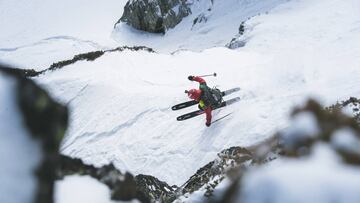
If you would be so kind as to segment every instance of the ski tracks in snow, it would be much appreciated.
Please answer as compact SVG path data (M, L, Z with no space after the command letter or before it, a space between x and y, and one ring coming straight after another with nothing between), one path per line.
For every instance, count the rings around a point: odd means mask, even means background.
M98 50L103 50L108 48L99 44L89 40L85 40L74 37L68 36L54 36L52 37L46 38L33 43L31 43L16 47L0 47L0 60L5 61L16 64L20 67L30 69L34 69L38 71L43 70L47 68L53 63L59 61L71 59L74 55L87 52Z
M99 44L92 41L79 39L79 38L68 36L52 36L54 37L50 37L40 40L37 42L32 43L16 47L8 48L0 48L0 53L3 52L12 52L20 50L18 49L23 49L40 45L49 44L60 41L70 41L77 44L87 44L97 49L100 49L105 48Z
M132 126L138 122L138 121L149 113L159 111L159 109L153 110L155 109L150 109L152 110L147 110L140 113L136 115L132 118L125 122L120 124L109 131L101 132L86 132L80 135L75 137L69 144L65 143L63 147L62 146L61 151L66 152L67 148L71 147L73 148L70 153L70 155L74 155L76 156L77 147L72 147L76 142L76 145L81 145L85 144L87 145L92 143L97 142L102 139L117 135L121 136L121 131ZM160 110L161 111L166 110L164 109Z

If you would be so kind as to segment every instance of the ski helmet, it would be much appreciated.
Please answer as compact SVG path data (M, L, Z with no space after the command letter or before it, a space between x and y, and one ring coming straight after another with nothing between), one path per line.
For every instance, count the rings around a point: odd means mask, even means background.
M199 89L192 89L188 91L187 90L188 97L192 99L196 100L200 97L201 93L201 90Z

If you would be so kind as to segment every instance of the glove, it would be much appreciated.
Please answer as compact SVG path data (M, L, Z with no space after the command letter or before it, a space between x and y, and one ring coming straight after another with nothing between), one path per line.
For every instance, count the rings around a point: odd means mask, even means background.
M188 78L191 82L193 80L194 76L188 76Z
M210 127L211 123L207 123L206 121L206 126L209 127Z

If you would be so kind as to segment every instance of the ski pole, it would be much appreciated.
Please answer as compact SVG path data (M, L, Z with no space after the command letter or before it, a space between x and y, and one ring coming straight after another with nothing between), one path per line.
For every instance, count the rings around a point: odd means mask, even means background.
M226 115L219 118L211 122L211 124L212 124L221 120L231 115L232 113L233 112L226 114Z
M205 77L212 76L216 77L218 75L216 73L212 73L214 74L202 75L198 77Z

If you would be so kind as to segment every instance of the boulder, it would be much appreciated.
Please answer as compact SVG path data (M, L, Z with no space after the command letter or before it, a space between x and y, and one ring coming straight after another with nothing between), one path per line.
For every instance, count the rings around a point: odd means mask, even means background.
M123 15L122 16L117 23L124 22L129 25L137 29L149 32L156 33L165 33L167 29L175 27L185 17L191 14L191 10L189 6L186 2L186 0L129 0L125 6Z

